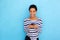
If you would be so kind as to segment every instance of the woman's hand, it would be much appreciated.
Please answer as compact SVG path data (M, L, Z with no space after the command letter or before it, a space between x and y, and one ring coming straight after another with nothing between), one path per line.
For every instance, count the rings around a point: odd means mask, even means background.
M36 29L38 28L38 25L35 25L33 26L35 30Z
M34 26L33 25L29 25L28 28L34 28Z
M37 29L38 27L38 25L34 25L36 24L32 25L29 25L28 28L32 28Z

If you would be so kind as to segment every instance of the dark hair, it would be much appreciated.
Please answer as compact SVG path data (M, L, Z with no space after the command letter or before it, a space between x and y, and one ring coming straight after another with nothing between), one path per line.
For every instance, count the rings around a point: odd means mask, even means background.
M29 10L29 12L31 8L35 8L36 12L37 10L37 9L36 5L32 4L31 6L30 4Z

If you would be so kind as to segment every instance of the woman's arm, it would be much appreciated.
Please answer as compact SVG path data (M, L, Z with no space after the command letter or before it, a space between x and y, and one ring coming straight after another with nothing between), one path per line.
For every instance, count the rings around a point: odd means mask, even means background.
M27 34L28 30L28 26L30 24L26 22L29 20L25 19L24 22L24 30Z

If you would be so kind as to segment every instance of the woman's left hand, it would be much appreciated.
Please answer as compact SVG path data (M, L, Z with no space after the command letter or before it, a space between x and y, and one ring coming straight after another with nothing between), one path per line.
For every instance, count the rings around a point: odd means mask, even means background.
M34 29L37 29L38 27L38 25L34 25Z

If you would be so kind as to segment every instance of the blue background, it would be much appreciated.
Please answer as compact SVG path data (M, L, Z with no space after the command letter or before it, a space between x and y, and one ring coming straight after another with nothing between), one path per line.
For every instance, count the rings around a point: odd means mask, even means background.
M24 31L23 22L25 17L26 19L29 15L29 13L28 9L31 4L33 4L37 5L38 9L37 14L38 17L42 18L43 22L43 27L42 25L43 29L42 27L42 33L41 33L39 38L41 39L39 40L60 40L60 0L0 0L0 40L24 40L24 39L26 35Z

